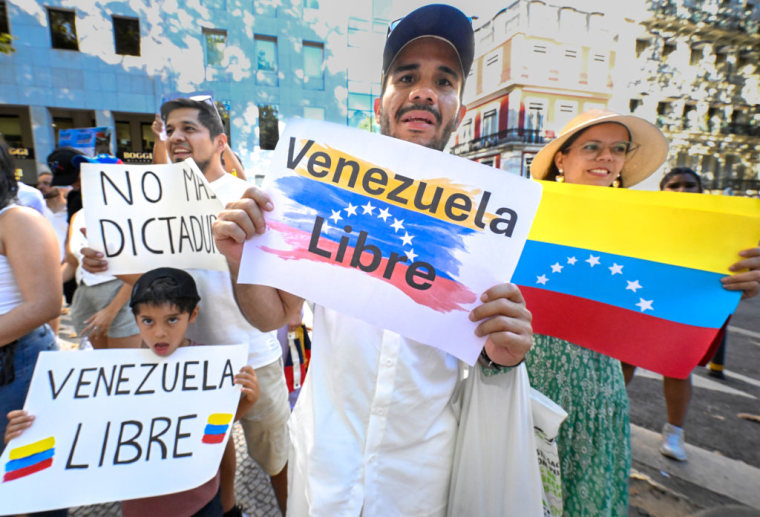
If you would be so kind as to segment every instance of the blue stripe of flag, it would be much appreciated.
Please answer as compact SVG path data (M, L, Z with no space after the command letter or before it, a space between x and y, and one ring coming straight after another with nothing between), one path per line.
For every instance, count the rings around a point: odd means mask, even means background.
M55 449L52 448L23 458L21 458L9 461L5 466L5 471L9 472L24 468L38 463L51 458L54 456Z
M412 247L417 256L415 260L431 263L436 269L437 276L457 280L461 263L456 257L456 252L466 252L465 236L473 234L476 230L440 219L414 209L411 200L408 209L329 184L298 176L287 176L277 180L278 187L295 205L293 210L286 211L290 226L311 233L316 215L322 216L332 229L321 237L336 242L347 235L343 230L346 224L352 226L351 245L355 244L360 229L369 233L366 243L377 246L385 252L385 256L394 251L401 255ZM403 220L404 230L394 231L390 226L395 219ZM343 218L337 224L329 218L334 210L340 210ZM349 217L345 209L350 203L358 207L357 214ZM407 232L415 237L410 245L404 245L401 238ZM364 215L362 206L368 203L375 207L371 215ZM377 217L381 209L387 209L391 216L385 221Z
M740 293L724 290L720 282L721 274L573 247L528 240L525 246L512 279L513 283L580 297L684 324L712 328L720 328L739 300ZM652 309L641 310L641 301L651 302ZM588 261L591 256L597 257L600 262L592 267ZM561 271L553 272L552 265L557 265L562 266ZM576 260L574 266L568 262L573 256ZM620 270L619 274L613 274L612 268ZM545 277L546 283L540 283Z
M204 430L204 434L215 435L222 434L226 433L229 426L227 425L217 425L207 424Z

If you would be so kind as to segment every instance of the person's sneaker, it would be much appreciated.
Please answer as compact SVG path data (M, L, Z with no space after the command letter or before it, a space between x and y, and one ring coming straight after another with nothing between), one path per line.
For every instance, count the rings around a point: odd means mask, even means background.
M662 455L678 461L687 461L687 455L685 450L684 435L683 429L667 423L663 426L662 435L663 440L659 450Z
M720 380L725 380L725 375L723 371L723 365L715 365L711 362L708 367L707 375L711 377L716 378Z

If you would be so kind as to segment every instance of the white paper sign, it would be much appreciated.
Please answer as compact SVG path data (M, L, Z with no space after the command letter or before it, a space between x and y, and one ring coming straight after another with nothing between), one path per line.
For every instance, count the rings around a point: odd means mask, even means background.
M16 514L159 495L187 490L205 483L217 472L240 397L240 387L233 384L233 378L246 363L247 345L228 346L196 346L179 348L169 357L163 358L146 349L128 349L81 352L40 352L24 408L36 418L32 426L7 445L1 457L0 514Z
M238 282L270 285L443 350L473 364L485 341L474 334L475 324L467 318L485 290L510 279L520 255L541 196L541 185L505 172L407 142L333 124L306 120L290 121L275 150L265 188L272 197L275 211L267 214L268 232L245 243Z
M109 274L123 274L140 273L159 267L189 268L227 270L225 258L216 249L211 230L212 223L223 206L192 159L181 163L152 165L116 164L82 164L81 180L88 239L93 248L103 252L109 264Z

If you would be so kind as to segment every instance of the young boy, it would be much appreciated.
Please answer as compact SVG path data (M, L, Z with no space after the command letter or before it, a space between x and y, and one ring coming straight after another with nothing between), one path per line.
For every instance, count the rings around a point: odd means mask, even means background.
M170 356L178 347L198 345L185 337L187 328L197 317L200 298L192 276L181 270L170 268L158 268L150 271L141 276L133 287L130 306L135 316L143 344L160 356ZM220 477L218 472L212 479L196 488L182 492L153 497L122 501L122 513L123 517L162 516L222 516L223 512L219 493ZM235 417L236 421L251 408L259 397L259 386L254 369L246 365L234 379L235 383L241 385L242 391ZM21 410L8 412L9 422L5 432L5 443L19 435L32 424L34 417Z

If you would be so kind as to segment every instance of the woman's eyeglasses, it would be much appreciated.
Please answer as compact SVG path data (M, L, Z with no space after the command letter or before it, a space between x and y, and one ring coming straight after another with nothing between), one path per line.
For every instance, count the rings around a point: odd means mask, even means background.
M574 146L567 149L566 151L573 149L578 149L581 154L589 158L598 158L607 148L613 157L620 158L624 158L629 154L635 151L639 147L632 142L623 141L607 144L597 141L590 141L578 146Z

